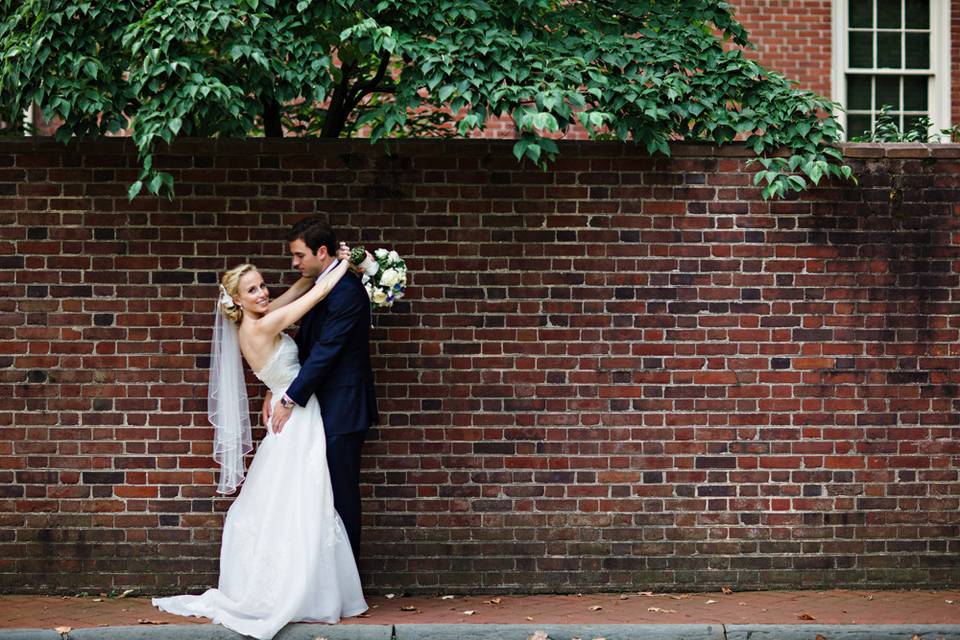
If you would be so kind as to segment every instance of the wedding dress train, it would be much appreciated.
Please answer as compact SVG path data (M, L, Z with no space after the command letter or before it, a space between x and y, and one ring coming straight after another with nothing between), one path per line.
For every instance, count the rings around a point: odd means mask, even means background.
M198 596L188 595L153 599L154 606L177 615L206 617L239 633L266 640L272 638L286 623L296 621L338 622L341 617L352 617L367 610L357 569L346 532L334 508L326 458L326 445L319 405L313 396L306 407L296 407L280 435L269 432L258 447L240 494L227 512L222 540L219 585ZM296 343L285 334L267 365L255 375L271 389L274 399L279 399L299 370Z

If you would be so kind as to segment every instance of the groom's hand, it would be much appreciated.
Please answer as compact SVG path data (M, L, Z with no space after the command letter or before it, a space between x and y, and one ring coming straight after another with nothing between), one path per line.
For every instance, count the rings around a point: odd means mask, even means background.
M271 415L272 403L272 392L267 389L264 399L262 410L262 424L264 427L268 426L270 419Z
M285 424L292 413L293 407L286 408L281 404L274 410L272 418L272 429L275 434L279 434L283 429Z

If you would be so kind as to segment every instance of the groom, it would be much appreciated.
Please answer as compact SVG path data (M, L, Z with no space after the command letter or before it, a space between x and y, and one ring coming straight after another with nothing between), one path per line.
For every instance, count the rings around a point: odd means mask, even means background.
M313 394L318 398L326 437L326 451L336 509L346 529L355 558L359 556L361 524L360 467L361 450L369 427L379 422L369 353L370 301L360 279L348 273L342 277L329 294L303 317L296 338L301 366L299 374L289 387L273 415L273 427L279 431L289 418L294 405L305 406ZM306 277L316 279L336 267L337 241L333 230L323 218L316 216L297 221L287 236L293 267ZM269 394L264 405L264 417L269 416Z

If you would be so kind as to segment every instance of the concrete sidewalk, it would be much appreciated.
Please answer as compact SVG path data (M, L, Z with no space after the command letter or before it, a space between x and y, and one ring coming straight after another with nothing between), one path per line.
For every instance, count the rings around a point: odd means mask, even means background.
M960 640L960 591L829 591L781 591L730 593L661 594L645 593L511 596L369 596L370 612L335 626L312 624L291 625L278 635L276 640L431 640L459 638L466 640L522 640L619 639L680 640L814 640L884 640L888 639ZM186 618L165 614L152 607L148 597L67 596L0 596L0 640L158 640L185 639L227 640L241 637L203 619Z

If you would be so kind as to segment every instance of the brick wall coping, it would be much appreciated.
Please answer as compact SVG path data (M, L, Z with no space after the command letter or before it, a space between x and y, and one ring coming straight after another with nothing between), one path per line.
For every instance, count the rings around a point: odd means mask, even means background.
M378 143L373 145L366 139L325 140L289 137L280 139L251 138L239 139L185 138L177 140L172 149L162 151L174 154L209 153L213 144L215 153L249 153L318 152L329 147L365 149L385 146ZM846 157L873 159L887 158L908 159L943 158L960 158L960 143L843 143L841 147ZM394 148L401 147L411 153L428 148L454 149L460 154L477 155L498 147L508 154L514 140L468 139L406 139L391 140L387 144ZM671 145L672 156L677 158L732 157L754 157L753 151L742 145L719 146L679 142ZM643 150L633 145L607 141L559 141L560 157L580 151L607 156L643 154ZM24 148L48 152L66 147L51 137L0 137L0 152L16 152ZM83 144L85 151L104 149L114 153L119 151L134 153L135 149L130 137L72 141L67 147L72 150L77 144Z

